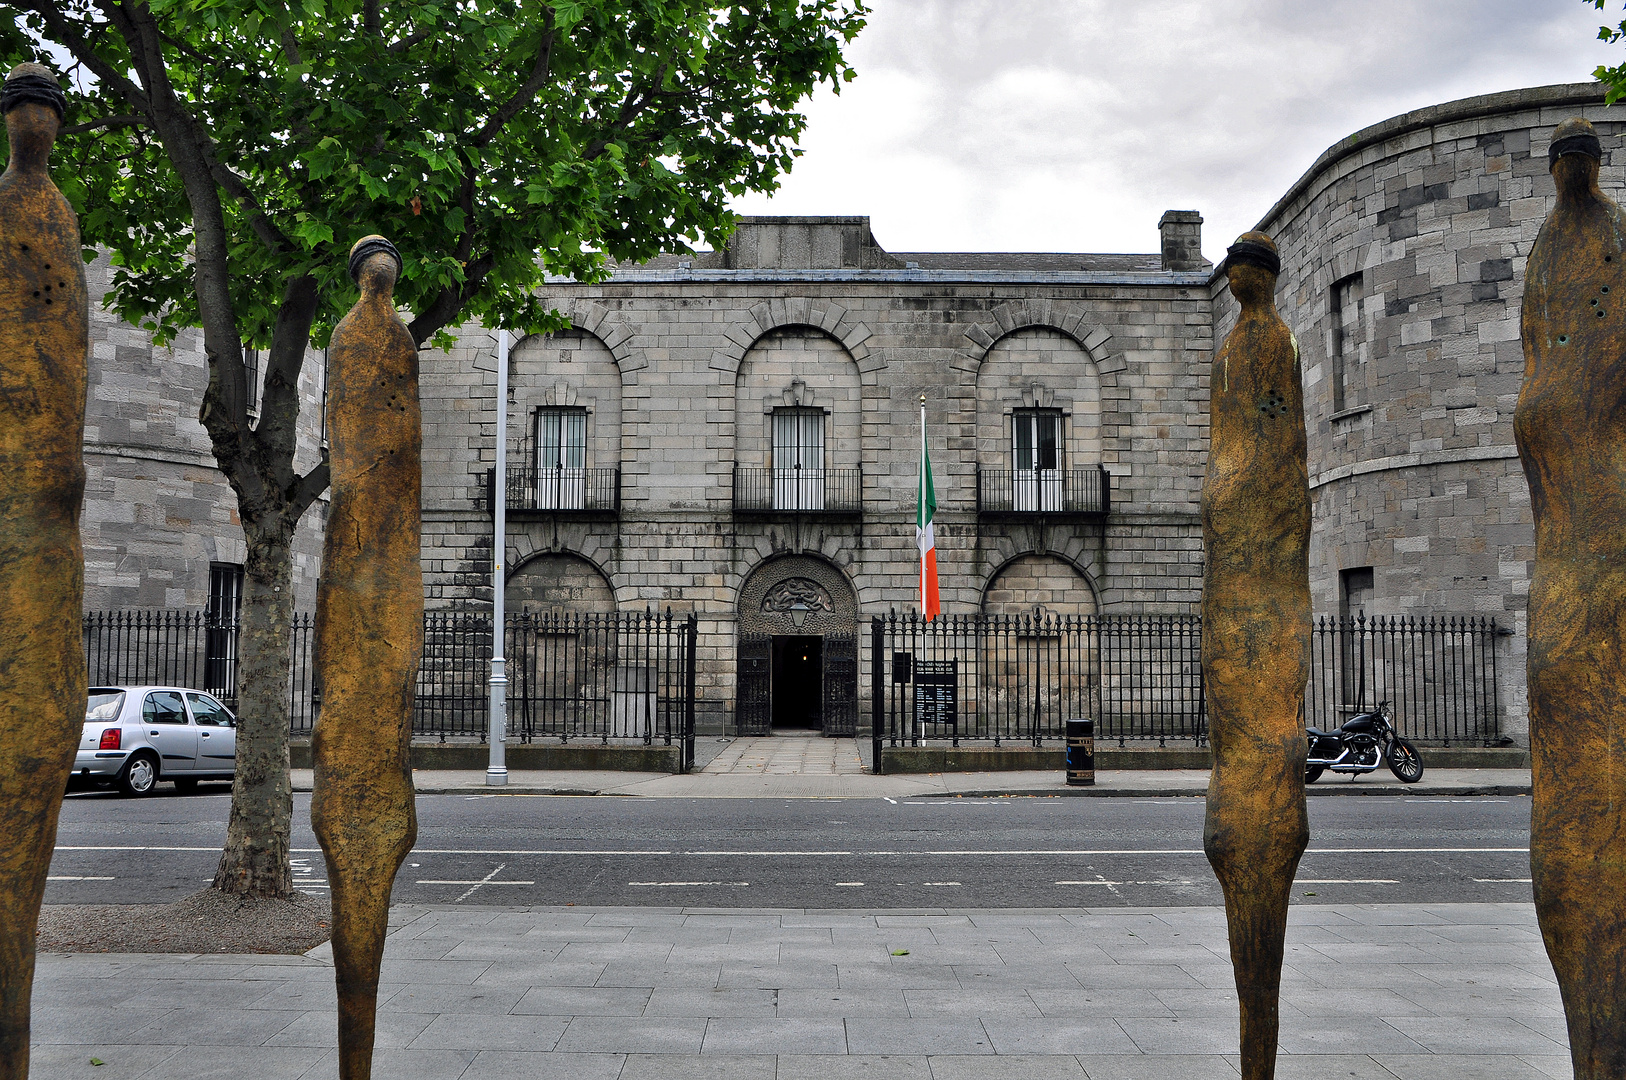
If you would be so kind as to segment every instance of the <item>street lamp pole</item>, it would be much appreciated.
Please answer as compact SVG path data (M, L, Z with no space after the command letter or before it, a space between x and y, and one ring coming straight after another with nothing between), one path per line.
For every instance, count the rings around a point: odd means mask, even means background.
M493 494L494 533L492 546L493 560L493 640L489 691L489 734L490 752L486 780L487 786L505 786L509 779L505 760L506 720L506 677L504 656L506 520L506 464L507 390L509 374L509 334L505 328L497 331L497 378L496 399L497 417L495 471Z

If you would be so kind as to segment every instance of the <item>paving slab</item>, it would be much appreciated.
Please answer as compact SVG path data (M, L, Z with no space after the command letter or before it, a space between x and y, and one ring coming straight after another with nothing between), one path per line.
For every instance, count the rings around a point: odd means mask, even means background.
M1222 911L1212 907L1011 911L799 911L591 908L464 908L403 907L392 913L392 944L439 939L446 958L392 959L382 991L376 1076L431 1080L484 1080L519 1076L581 1080L1135 1080L1236 1078L1237 1023ZM1568 1076L1566 1034L1556 984L1540 953L1522 947L1516 964L1484 956L1485 945L1534 940L1534 911L1526 904L1295 905L1289 928L1295 940L1336 927L1339 949L1305 949L1284 971L1278 1076L1286 1080L1524 1080ZM326 949L303 957L41 955L35 987L34 1080L179 1080L246 1075L311 1080L336 1077L334 995ZM759 950L783 936L779 959L689 963L569 962L571 948L602 947L604 929L638 933L651 954L668 956L695 940ZM962 949L979 940L995 951L975 964L851 961L853 941L902 933L929 949ZM1057 929L1113 941L1113 948L1065 961L1026 945ZM224 971L244 990L208 1007L206 991ZM1147 941L1142 947L1118 947L1125 926Z

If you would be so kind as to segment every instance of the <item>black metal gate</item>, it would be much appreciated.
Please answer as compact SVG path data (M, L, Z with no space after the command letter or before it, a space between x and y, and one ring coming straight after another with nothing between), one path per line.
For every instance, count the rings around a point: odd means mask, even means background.
M740 736L765 736L771 734L772 714L771 675L772 640L768 634L741 634L738 647L736 710L736 734Z
M824 664L823 683L824 691L823 734L827 736L853 736L856 732L857 690L857 635L825 635L823 649Z

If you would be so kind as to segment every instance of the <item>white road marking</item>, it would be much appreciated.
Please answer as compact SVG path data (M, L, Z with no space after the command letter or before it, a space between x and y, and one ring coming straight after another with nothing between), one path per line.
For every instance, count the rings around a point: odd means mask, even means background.
M1126 885L1133 886L1192 886L1200 883L1190 880L1172 880L1164 879L1158 880L1126 881L1113 881L1102 878L1095 880L1066 880L1056 881L1055 885L1068 886L1104 886L1116 894L1116 886Z
M1477 879L1473 879L1475 883L1533 883L1533 878L1515 878L1493 879Z
M847 882L838 882L832 884L837 887L862 887L866 883L855 881L849 881Z
M800 857L880 857L1103 856L1193 856L1206 854L1201 848L1185 849L1075 849L829 850L727 850L636 849L414 849L416 855L523 856L560 856L613 857L617 856ZM1306 855L1383 854L1390 855L1435 854L1528 854L1529 847L1455 847L1381 848L1317 848L1306 851ZM219 853L219 846L208 847L83 845L79 846L57 846L56 851L103 852L131 851ZM292 849L297 852L317 853L321 849Z
M956 881L943 881L939 882L922 882L921 885L931 887L941 886L945 887L954 886L961 886L963 883Z
M893 799L889 797L883 797L886 801L894 805L898 805L897 800Z
M646 887L697 887L720 886L749 886L751 882L745 881L674 881L666 882L644 881L627 882L629 886Z
M109 881L116 879L110 876L65 876L49 875L46 881Z
M1338 884L1396 884L1401 883L1396 879L1295 879L1295 884L1304 885L1313 884L1317 885Z
M505 869L506 863L499 865L484 878L477 881L429 880L420 880L416 884L441 885L467 885L472 886L452 902L458 903L466 899L481 888L490 885L513 886L525 886L534 885L535 881L495 881L496 875Z

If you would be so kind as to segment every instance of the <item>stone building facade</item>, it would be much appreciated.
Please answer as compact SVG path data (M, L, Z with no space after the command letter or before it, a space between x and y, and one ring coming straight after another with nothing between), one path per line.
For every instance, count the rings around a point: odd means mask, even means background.
M873 240L867 218L745 219L726 251L626 268L602 285L553 284L547 297L573 321L570 333L522 340L511 350L508 604L696 611L701 621L702 718L721 725L734 712L736 671L745 663L786 664L780 653L815 637L828 670L856 664L859 618L917 605L915 524L922 396L938 501L936 528L944 612L1195 613L1200 599L1201 543L1197 511L1206 436L1206 365L1213 348L1209 273L1190 240L1201 219L1188 213L1165 218L1171 256L887 253ZM432 605L487 604L492 530L487 488L494 447L494 342L478 330L451 352L424 357L426 581ZM788 582L809 584L816 617L800 629L766 603Z
M799 655L846 672L862 619L916 606L914 523L922 396L939 503L937 533L945 613L1193 614L1200 608L1201 554L1198 502L1207 446L1208 367L1236 309L1200 252L1200 216L1173 210L1159 222L1160 252L1147 255L890 253L861 218L746 218L725 250L624 267L600 285L555 281L544 290L573 328L514 344L509 388L507 602L515 609L695 611L700 620L700 721L713 729L736 724L739 673L776 665L799 700L819 698L793 668ZM1622 130L1592 83L1471 98L1405 114L1359 132L1328 150L1260 221L1284 258L1278 305L1302 346L1313 506L1312 591L1317 613L1494 615L1512 633L1497 650L1504 732L1522 738L1524 610L1534 548L1530 506L1512 438L1512 415L1523 367L1517 329L1525 258L1554 197L1544 152L1551 128L1567 115L1587 115L1603 138L1605 189L1626 188ZM160 355L141 334L96 311L87 457L87 607L205 605L213 569L241 561L241 534L195 413L206 373L195 334ZM431 608L489 605L496 391L493 335L471 325L451 350L423 353L425 581ZM296 571L301 607L313 598L320 517L314 510L300 536ZM773 724L842 727L818 709L769 708ZM319 441L320 362L308 364L309 461Z

